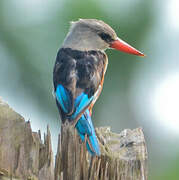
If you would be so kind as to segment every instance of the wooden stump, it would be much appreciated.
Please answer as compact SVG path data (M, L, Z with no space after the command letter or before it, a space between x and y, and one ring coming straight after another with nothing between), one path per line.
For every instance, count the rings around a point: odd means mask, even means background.
M13 110L4 102L0 98L0 180L55 180L131 180L147 180L147 151L143 133L140 127L139 129L131 130L127 129L118 134L111 132L109 127L104 127L96 129L101 151L101 157L91 157L87 151L84 143L82 143L76 131L72 125L68 123L63 124L61 128L61 135L59 135L58 148L55 160L55 169L53 162L53 155L51 145L51 140L49 128L47 128L47 134L44 138L44 143L42 142L40 132L32 132L30 122L25 122L24 118Z
M64 180L72 180L70 179L79 180L130 180L147 180L147 152L143 132L140 128L133 130L127 129L118 134L111 132L109 127L97 128L96 131L99 141L102 155L99 157L91 157L87 151L84 143L81 143L75 129L69 123L65 123L62 127L61 131L61 135L59 138L58 151L56 157L55 180L63 179Z

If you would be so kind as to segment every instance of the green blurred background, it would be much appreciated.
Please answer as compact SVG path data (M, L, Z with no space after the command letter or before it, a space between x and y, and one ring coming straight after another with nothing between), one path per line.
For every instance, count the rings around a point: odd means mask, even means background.
M48 123L51 129L54 153L56 152L57 138L60 128L59 116L52 93L52 73L57 51L60 47L67 32L69 27L69 21L76 20L79 18L94 18L103 20L114 28L119 37L143 52L148 55L144 58L133 56L112 50L107 50L109 60L109 64L105 79L103 91L94 108L93 119L95 126L111 126L113 131L119 132L125 128L130 128L143 127L147 143L149 156L149 179L156 180L179 180L179 80L179 59L177 56L179 49L179 0L109 0L75 0L0 0L0 95L6 101L18 112L24 116L26 120L30 120L34 131L40 130L44 132Z

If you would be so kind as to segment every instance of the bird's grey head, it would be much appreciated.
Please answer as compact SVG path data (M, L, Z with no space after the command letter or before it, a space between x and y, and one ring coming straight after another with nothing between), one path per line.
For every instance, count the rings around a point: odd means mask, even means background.
M73 22L72 21L70 29L65 39L63 45L64 48L70 48L78 50L86 51L87 50L104 50L110 47L110 42L111 42L117 39L117 36L114 30L108 25L102 21L101 20L91 19L80 19L79 21Z

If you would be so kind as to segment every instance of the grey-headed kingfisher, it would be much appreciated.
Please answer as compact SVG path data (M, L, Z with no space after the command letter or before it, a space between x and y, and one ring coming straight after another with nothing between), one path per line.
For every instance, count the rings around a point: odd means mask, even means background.
M104 78L108 63L108 58L104 51L109 48L116 49L123 52L140 56L144 56L144 54L129 45L125 42L118 38L114 30L108 25L101 20L91 19L82 19L71 23L70 29L64 41L62 46L59 50L57 55L53 73L54 93L56 98L56 102L61 118L63 124L66 121L73 122L82 141L86 143L86 146L91 155L100 155L100 150L91 118L92 110L94 104L98 98L102 90Z

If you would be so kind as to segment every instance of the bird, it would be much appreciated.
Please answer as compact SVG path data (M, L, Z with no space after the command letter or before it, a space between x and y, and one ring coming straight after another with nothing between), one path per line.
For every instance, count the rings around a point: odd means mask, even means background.
M115 49L127 53L139 56L144 56L144 54L128 44L118 37L114 30L107 24L101 20L93 19L80 19L76 21L72 21L68 32L61 47L58 51L53 71L53 79L54 91L56 102L62 122L63 124L67 121L74 124L80 138L81 138L82 142L86 143L86 147L89 153L93 156L100 156L101 153L98 141L96 135L91 116L92 116L92 110L95 103L102 91L105 73L107 69L108 63L108 58L105 52L106 49Z

